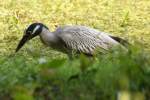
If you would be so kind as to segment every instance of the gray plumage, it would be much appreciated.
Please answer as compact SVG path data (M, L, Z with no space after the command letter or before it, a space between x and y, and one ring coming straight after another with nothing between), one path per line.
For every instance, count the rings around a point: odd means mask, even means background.
M30 34L35 36L39 35L42 42L47 45L57 50L67 53L74 51L77 51L78 53L82 53L90 55L92 55L94 54L96 49L97 49L101 52L107 51L108 50L113 47L118 46L124 47L120 44L120 43L107 34L108 33L101 32L95 29L89 27L76 25L69 26L65 26L59 27L54 32L50 32L48 28L44 25L40 23L32 23L28 28L25 33L26 35L30 30ZM16 51L17 51L21 48L17 47ZM34 36L30 37L33 38Z

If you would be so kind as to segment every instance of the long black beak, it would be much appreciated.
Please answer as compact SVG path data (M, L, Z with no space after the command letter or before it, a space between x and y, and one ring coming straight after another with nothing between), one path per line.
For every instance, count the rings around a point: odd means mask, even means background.
M24 35L20 41L16 49L16 53L17 52L22 48L20 47L24 47L23 46L29 39L29 35Z

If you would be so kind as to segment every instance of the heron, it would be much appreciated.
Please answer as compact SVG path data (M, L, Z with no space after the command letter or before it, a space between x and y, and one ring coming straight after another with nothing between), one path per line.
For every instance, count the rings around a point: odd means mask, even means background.
M42 42L43 43L48 46L58 51L64 52L65 53L69 55L73 53L71 52L75 52L79 54L81 54L82 53L86 55L92 56L94 55L97 48L98 48L99 52L106 52L110 49L116 46L120 46L124 48L127 43L127 41L121 38L114 36L112 36L105 32L102 32L97 29L91 28L87 26L77 25L69 25L61 26L57 27L55 31L51 32L47 26L42 23L31 23L25 30L23 36L18 45L16 49L16 52L18 52L23 46L26 42L37 36L39 36Z

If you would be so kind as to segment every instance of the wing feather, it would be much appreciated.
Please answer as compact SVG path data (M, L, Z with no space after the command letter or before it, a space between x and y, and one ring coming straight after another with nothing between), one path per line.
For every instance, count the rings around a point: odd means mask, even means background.
M62 27L58 29L59 31L59 32L58 36L64 41L69 49L75 50L83 53L90 54L94 54L95 49L98 48L102 49L103 50L107 50L115 45L118 45L119 43L111 38L111 36L110 38L108 34L107 36L107 33L102 32L98 31L98 30L83 26L64 26L66 27Z

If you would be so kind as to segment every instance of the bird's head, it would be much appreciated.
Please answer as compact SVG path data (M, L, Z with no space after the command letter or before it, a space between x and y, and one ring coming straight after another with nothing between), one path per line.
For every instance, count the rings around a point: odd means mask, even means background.
M42 32L43 28L44 28L48 29L49 28L44 25L45 24L39 23L31 23L33 24L29 25L27 29L25 29L24 34L18 45L16 49L16 52L19 51L20 48L23 47L24 44L29 40L37 36Z

